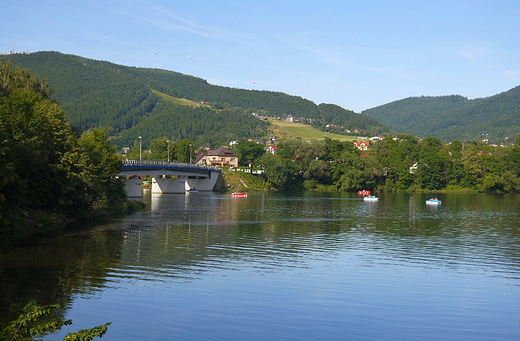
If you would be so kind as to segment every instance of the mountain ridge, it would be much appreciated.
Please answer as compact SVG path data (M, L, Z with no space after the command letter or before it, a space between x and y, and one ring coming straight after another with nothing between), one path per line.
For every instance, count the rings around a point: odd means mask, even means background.
M509 143L514 142L516 136L520 130L520 85L511 89L489 97L472 99L457 95L430 97L410 97L363 111L362 113L373 117L393 130L405 132L420 137L432 136L447 140L484 140L496 143Z
M52 51L45 51L28 54L8 56L15 65L28 68L42 78L47 77L50 87L55 90L54 98L67 111L70 122L81 130L104 127L114 143L118 146L135 144L137 137L143 135L143 143L150 143L152 139L165 137L179 139L190 138L198 143L216 146L240 138L256 138L266 137L268 123L252 117L253 112L283 117L290 116L312 118L314 126L321 127L331 123L341 126L353 127L376 133L384 132L389 130L371 117L332 105L318 105L307 99L278 92L240 89L212 85L200 78L166 70L125 66ZM168 96L208 104L204 106L187 108L177 103L166 103L154 90Z

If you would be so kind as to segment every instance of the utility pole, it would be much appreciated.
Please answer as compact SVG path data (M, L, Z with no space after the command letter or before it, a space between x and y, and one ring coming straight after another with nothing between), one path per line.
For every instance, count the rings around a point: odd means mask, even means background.
M142 156L142 152L141 154L142 146L142 140L141 136L139 136L140 152L140 162L141 164Z

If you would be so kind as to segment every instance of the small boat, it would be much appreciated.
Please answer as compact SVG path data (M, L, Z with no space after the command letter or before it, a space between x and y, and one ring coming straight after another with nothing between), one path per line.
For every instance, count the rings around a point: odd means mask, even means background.
M377 201L379 198L378 197L369 195L370 196L366 196L362 199L365 201Z
M430 204L437 205L442 203L442 201L436 198L432 198L428 200L426 200L426 204Z
M194 188L192 188L187 190L186 189L186 193L192 193L199 192L199 190Z
M246 193L235 192L230 195L233 197L247 197L247 193Z

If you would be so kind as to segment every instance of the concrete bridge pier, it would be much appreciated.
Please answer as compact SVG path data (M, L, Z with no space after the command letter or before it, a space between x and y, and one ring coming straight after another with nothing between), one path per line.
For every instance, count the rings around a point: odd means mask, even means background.
M194 189L201 191L213 191L218 175L211 177L188 176L184 175L174 176L162 175L164 176L155 176L152 180L152 194L184 193L187 191Z
M185 193L186 189L185 188L185 180L183 176L156 176L152 179L152 183L151 194L162 194L181 193Z
M185 190L188 191L191 189L195 189L201 191L213 191L214 188L219 175L215 176L214 174L213 178L206 178L190 177L186 177L185 180Z
M125 184L125 188L128 196L130 198L141 198L142 196L142 179L137 176L134 176L127 178L124 180Z

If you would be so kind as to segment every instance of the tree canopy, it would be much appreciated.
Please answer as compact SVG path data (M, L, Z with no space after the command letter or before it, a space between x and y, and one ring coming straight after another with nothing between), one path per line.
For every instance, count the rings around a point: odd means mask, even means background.
M295 138L279 144L276 155L265 154L261 160L265 167L267 180L277 189L315 189L319 187L343 191L357 191L363 189L389 191L431 191L447 189L467 190L496 193L507 192L520 192L520 133L517 138L517 142L513 148L494 147L481 143L464 144L457 140L445 145L436 137L428 137L420 140L413 136L404 134L397 137L374 142L370 151L364 152L355 148L352 142L343 142L327 139L323 142L306 142Z
M8 217L18 210L42 210L48 212L82 215L87 213L106 209L111 201L120 201L126 198L122 183L115 177L118 173L121 165L108 142L106 133L95 129L80 136L75 128L67 121L65 112L60 105L49 98L52 92L47 83L25 69L13 66L11 62L0 61L0 163L1 167L0 194L0 218L4 226L9 226Z

